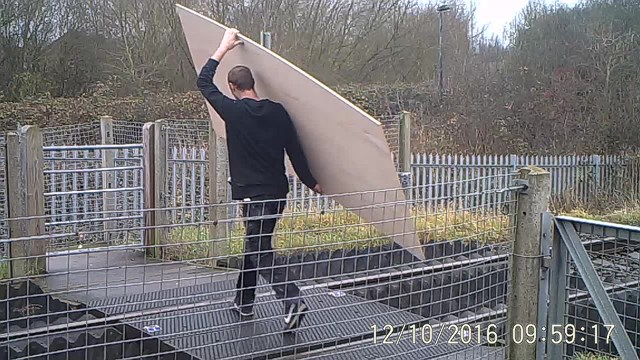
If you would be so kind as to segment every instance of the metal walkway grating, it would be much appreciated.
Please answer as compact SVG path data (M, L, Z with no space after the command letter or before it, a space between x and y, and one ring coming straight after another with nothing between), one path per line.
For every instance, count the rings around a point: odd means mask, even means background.
M324 354L295 357L295 359L303 358L317 360L410 360L422 360L426 359L433 360L506 360L506 352L504 347L494 347L484 346L470 347L462 349L454 344L448 344L445 342L438 346L426 346L418 341L414 343L410 341L401 341L398 343L372 345L372 340L365 343L355 344L348 347L327 350ZM442 348L449 347L450 351L446 354L442 356ZM284 358L285 360L294 359L293 357ZM390 342L396 339L389 339Z
M400 346L412 346L417 352L413 358L438 358L469 349L469 344L449 344L445 342L419 345L411 344L408 338L396 345L374 345L372 325L377 325L378 329L383 329L385 325L400 326L411 323L426 322L425 318L407 311L400 310L380 303L339 292L334 292L324 289L303 290L303 295L311 308L302 327L292 334L282 333L283 304L272 295L258 297L255 307L256 316L251 320L241 321L227 301L199 306L188 309L145 315L128 319L126 323L142 331L146 327L155 327L156 331L150 334L167 344L200 359L266 359L295 355L297 359L306 352L361 341L366 344L361 352L352 353L356 357L350 357L349 353L328 355L327 359L364 359L390 355L400 350ZM129 305L128 311L139 311L140 305ZM442 338L449 338L449 330L444 329ZM378 334L378 344L385 335Z
M134 294L121 297L113 297L95 301L91 301L86 304L87 308L99 310L109 316L169 307L187 306L192 304L204 302L220 302L235 295L236 280L224 280L222 281L213 281L209 283L182 287L150 292ZM259 277L256 292L259 296L259 294L271 291L269 284L261 277Z

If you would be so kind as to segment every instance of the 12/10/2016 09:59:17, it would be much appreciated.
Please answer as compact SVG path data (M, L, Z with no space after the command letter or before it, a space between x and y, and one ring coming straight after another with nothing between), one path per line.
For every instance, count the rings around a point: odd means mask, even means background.
M480 325L474 325L466 324L462 325L434 326L427 324L420 326L415 324L398 326L388 324L381 327L372 324L374 344L398 344L404 336L408 336L408 340L414 343L420 342L424 344L455 343L471 344L474 340L478 343L496 344L499 340L498 333L498 328L496 324ZM560 325L552 325L548 334L549 338L541 337L536 324L528 324L524 326L516 323L511 330L511 340L515 343L521 343L526 342L531 344L540 341L550 341L554 344L567 343L586 343L589 337L593 337L593 342L597 344L602 341L609 345L614 325L595 325L588 327L582 326L578 328L574 324ZM540 332L545 332L547 327L542 327ZM578 331L583 333L578 338ZM378 334L381 330L384 334ZM486 337L486 342L482 340ZM449 330L444 332L445 328Z

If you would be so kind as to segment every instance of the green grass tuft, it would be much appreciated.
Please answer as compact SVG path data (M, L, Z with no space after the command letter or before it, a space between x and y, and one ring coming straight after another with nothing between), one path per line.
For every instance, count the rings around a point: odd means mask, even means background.
M390 239L384 236L371 224L366 224L353 212L340 209L323 214L313 211L306 212L302 215L286 211L279 222L274 239L274 248L279 252L307 249L320 250L350 249L364 247L374 247L390 243ZM449 208L433 213L427 213L423 211L413 211L412 217L415 221L416 232L421 243L458 240L480 244L505 242L509 240L510 232L508 217L501 214L484 214L459 211ZM172 260L189 260L212 258L212 239L206 226L200 225L174 227L170 233L168 245L165 249L165 258ZM216 240L228 245L229 251L225 254L216 254L216 256L235 255L242 254L244 247L244 226L239 222L227 239Z
M0 260L0 280L8 279L9 277L9 260L4 258L3 258L1 259Z

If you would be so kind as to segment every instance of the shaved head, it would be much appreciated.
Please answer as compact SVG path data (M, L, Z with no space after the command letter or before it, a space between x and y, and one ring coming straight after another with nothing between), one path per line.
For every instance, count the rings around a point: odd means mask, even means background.
M254 89L255 81L251 71L247 66L239 65L234 67L229 71L228 76L228 82L234 85L235 88L240 91L246 91Z

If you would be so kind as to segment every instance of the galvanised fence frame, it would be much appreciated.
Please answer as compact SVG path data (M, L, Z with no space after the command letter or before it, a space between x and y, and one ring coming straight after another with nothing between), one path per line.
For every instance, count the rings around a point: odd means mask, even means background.
M542 310L539 314L543 327L537 328L540 360L545 353L549 359L570 359L583 352L604 356L618 356L624 360L638 360L640 352L640 228L636 227L570 217L559 216L552 220L548 233L554 232L553 240L550 236L543 237L542 247L545 264L544 269L547 276L542 277L540 296L538 300Z

